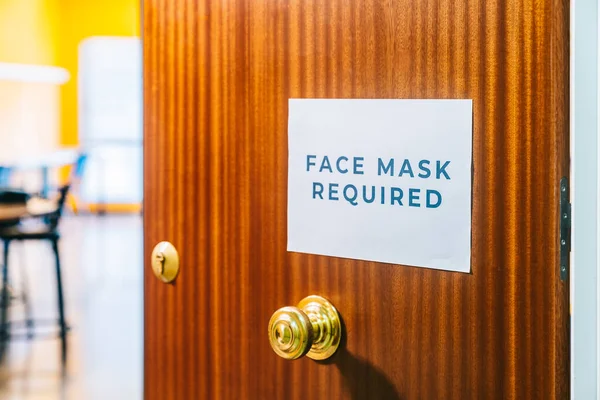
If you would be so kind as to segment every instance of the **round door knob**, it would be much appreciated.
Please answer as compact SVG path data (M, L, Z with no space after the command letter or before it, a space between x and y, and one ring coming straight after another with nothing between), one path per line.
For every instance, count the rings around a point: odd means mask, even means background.
M300 302L297 307L283 307L276 311L272 316L269 322L268 333L271 346L277 355L283 358L292 360L307 355L310 359L323 360L332 356L339 346L342 334L340 317L334 306L328 301L322 297L313 295L307 297Z

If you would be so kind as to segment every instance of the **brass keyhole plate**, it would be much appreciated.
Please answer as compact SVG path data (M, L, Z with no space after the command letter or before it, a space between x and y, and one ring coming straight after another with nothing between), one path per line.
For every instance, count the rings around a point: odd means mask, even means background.
M154 248L151 257L151 265L154 275L162 281L162 282L167 283L174 281L178 274L179 270L179 256L175 247L170 242L164 241L157 244Z

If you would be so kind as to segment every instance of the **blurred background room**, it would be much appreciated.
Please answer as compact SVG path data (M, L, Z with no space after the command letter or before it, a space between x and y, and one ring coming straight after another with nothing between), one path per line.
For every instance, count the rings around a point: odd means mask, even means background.
M142 80L139 0L0 0L0 235L2 283L0 293L0 399L140 399L142 395L143 334L142 329Z

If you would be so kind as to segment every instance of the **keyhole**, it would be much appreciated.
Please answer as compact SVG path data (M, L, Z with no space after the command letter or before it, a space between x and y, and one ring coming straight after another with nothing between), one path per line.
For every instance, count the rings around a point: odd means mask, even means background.
M155 267L158 273L158 274L162 275L164 272L164 268L165 258L163 253L162 252L158 252L155 257Z

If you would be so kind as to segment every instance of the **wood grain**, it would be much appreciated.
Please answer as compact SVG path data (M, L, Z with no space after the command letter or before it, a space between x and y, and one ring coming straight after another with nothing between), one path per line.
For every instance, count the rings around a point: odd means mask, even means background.
M569 398L568 282L560 282L558 260L558 188L560 176L568 176L568 2L564 0L387 0L145 0L144 5L145 194L145 256L159 240L169 240L180 250L181 272L174 286L162 284L152 275L147 258L145 269L145 399L552 399ZM307 255L286 253L287 159L287 100L293 97L342 98L471 98L474 105L472 274L463 274ZM342 313L347 334L343 348L330 362L319 363L306 359L291 362L278 358L269 347L265 328L272 312L283 305L293 305L308 294L320 294L331 300Z

